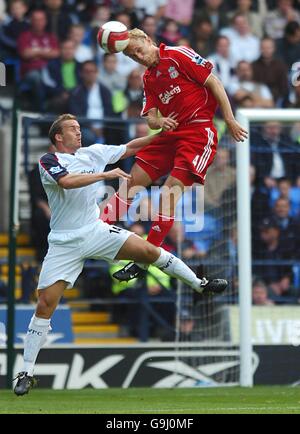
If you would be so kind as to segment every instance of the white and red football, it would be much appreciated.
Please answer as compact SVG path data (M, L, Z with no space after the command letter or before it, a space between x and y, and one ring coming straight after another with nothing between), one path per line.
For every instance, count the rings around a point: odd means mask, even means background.
M123 51L128 46L129 40L128 30L126 26L122 23L117 21L109 21L102 26L99 30L97 37L98 43L103 50L107 53L115 53Z

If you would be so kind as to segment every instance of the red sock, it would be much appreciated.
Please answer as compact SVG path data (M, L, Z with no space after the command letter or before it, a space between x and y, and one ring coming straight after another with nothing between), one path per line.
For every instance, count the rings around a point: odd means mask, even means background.
M162 243L173 225L174 221L174 216L170 217L161 215L162 214L158 214L156 218L151 227L147 240L148 241L154 245L158 247L161 246Z
M127 199L127 201L124 200L119 197L118 193L115 193L111 198L107 204L100 217L103 221L109 224L113 224L121 218L128 210L132 202L132 199Z

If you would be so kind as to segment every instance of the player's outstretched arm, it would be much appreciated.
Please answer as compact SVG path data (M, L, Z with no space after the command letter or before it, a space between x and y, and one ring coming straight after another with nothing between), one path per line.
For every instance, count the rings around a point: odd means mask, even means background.
M233 138L237 141L243 141L248 136L248 132L235 120L229 100L223 85L219 79L213 74L210 74L205 83L205 86L209 88L215 97L221 109L223 116L228 128L229 132Z
M72 189L84 187L92 184L102 180L115 179L115 178L130 179L132 176L117 168L107 172L103 172L91 174L67 174L58 179L59 186L65 189Z
M135 155L136 153L144 147L148 145L152 142L154 138L158 136L158 134L153 134L155 135L151 135L139 138L134 139L126 144L126 151L121 158L122 159Z

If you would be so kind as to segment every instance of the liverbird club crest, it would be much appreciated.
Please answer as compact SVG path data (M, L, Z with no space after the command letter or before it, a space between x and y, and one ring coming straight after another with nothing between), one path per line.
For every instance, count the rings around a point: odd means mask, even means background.
M168 70L169 74L172 79L176 79L174 78L178 77L179 73L174 66L171 66Z

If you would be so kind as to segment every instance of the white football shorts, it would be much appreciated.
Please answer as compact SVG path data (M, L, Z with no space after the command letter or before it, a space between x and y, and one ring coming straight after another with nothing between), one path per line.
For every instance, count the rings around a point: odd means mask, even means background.
M51 231L48 237L49 248L47 254L44 259L38 283L38 289L46 288L60 280L68 281L68 288L73 287L74 283L82 270L86 259L101 259L109 261L113 261L121 248L126 241L133 233L121 228L105 223L101 220L97 220L96 222L79 229L68 231Z

